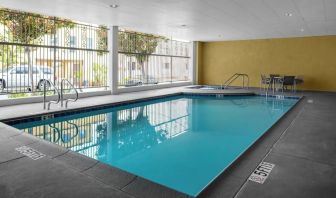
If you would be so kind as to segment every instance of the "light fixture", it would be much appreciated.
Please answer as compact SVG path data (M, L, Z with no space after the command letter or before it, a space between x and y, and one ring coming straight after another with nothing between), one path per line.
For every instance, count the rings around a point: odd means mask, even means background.
M303 28L301 28L300 31L303 32L306 30Z
M294 15L291 13L285 13L285 16L290 17Z
M180 26L184 28L188 26L186 24L182 24L182 25Z
M113 4L109 6L112 8L118 8L120 6L116 4Z

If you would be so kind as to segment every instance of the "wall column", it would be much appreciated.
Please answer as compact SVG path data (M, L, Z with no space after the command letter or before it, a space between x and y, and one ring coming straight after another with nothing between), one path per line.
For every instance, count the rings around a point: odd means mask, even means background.
M108 82L111 89L111 94L117 94L118 84L118 26L110 26L109 37L110 38L108 42L109 42L109 49L110 53L109 60L109 78Z
M192 50L191 59L191 64L192 68L190 72L190 76L192 84L197 84L197 68L198 70L197 65L198 67L197 60L198 60L197 45L198 42L197 41L193 41L192 44L192 48L191 52Z

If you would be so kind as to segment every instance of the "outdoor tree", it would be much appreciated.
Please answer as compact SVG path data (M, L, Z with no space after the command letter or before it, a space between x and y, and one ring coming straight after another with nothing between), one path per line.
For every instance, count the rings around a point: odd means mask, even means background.
M108 53L108 28L106 26L100 25L96 31L97 35L97 49L101 51L98 51L98 55L103 55L107 53Z
M93 78L93 82L95 86L104 86L104 84L107 72L107 67L104 65L99 64L97 63L93 63L93 69L92 67L94 75Z
M151 34L123 32L119 32L119 51L124 52L126 56L128 56L135 57L137 61L141 71L142 75L142 77L146 77L147 75L145 67L145 63L148 61L150 54L154 53L161 39L164 39L164 37L152 35ZM147 80L147 78L144 79Z
M11 38L12 42L23 44L35 44L39 42L37 40L47 34L55 34L58 28L67 27L71 28L74 27L74 23L69 20L60 19L55 17L50 17L37 14L28 13L24 12L14 11L7 9L0 9L0 22L7 28ZM27 54L28 60L29 73L31 85L32 92L34 88L33 80L32 63L31 56L31 52L33 48L29 46L25 46L24 49L25 53Z
M20 46L6 45L4 45L0 47L0 73L1 71L1 70L6 69L8 65L11 65L17 61L18 56L17 52L23 52L23 48ZM4 41L4 34L3 36L0 32L0 41Z

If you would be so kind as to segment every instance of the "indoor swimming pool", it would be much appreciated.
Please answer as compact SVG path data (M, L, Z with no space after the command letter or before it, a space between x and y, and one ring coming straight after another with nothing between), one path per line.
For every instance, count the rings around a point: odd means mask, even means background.
M288 111L298 102L299 98L281 98L257 96L226 96L222 97L190 95L178 95L111 107L68 115L45 118L37 121L16 123L13 126L26 132L99 161L191 196L196 196L224 171Z

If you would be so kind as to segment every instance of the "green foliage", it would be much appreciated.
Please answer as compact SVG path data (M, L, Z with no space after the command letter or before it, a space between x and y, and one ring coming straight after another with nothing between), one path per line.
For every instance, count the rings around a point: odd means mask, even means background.
M64 27L74 27L74 23L68 20L60 19L59 18L46 16L24 12L10 10L8 9L0 9L0 20L3 25L7 28L8 34L11 38L11 42L16 42L24 44L32 44L37 39L47 34L55 34L58 29ZM30 57L31 48L25 46L25 52L27 53L28 61L29 66L31 66L31 62ZM33 79L33 74L34 73L30 72L31 86L31 90L34 91ZM7 54L7 58L9 56L12 54Z
M39 91L39 92L30 93L31 96L43 96L44 95L43 91ZM49 90L49 92L47 89L46 94L47 96L51 96L56 94L55 93L53 90Z
M133 33L122 31L123 32L119 32L119 51L124 52L129 56L135 56L137 60L140 65L143 65L144 62L148 61L149 55L155 52L156 48L157 47L160 40L164 39L164 37L157 36L149 34L139 33Z
M127 56L133 56L136 58L141 70L142 74L142 76L146 76L146 73L144 63L148 61L150 54L154 53L158 45L161 40L165 40L166 38L149 34L140 33L136 33L121 31L123 32L119 32L119 51L124 53Z
M94 85L99 86L104 85L104 82L106 78L107 72L107 67L104 65L99 64L95 63L93 65L93 75L94 73L93 81Z
M12 99L17 98L26 98L34 96L42 96L45 94L42 92L35 92L33 93L12 93L8 94L8 98ZM51 91L47 91L46 94L48 96L56 95L55 94L53 90L49 90Z
M27 44L31 43L38 38L42 37L46 34L55 34L58 28L67 27L74 27L74 23L69 20L60 19L55 17L44 16L42 15L23 12L15 11L7 9L0 9L0 21L7 27L10 32L12 36L14 41Z
M98 41L97 42L97 48L98 50L102 50L107 51L108 49L108 30L106 26L98 26L100 27L96 30L97 34ZM108 52L104 52L100 51L99 53L98 51L98 55L102 55Z
M3 69L7 68L9 66L17 63L18 56L24 51L23 47L19 46L11 45L2 45L0 48L0 71ZM4 36L0 34L0 41L4 40ZM24 61L23 57L21 60L22 61Z
M9 93L8 98L14 99L12 98L22 98L27 97L30 95L27 93L16 93L12 94L10 94Z
M82 69L80 70L75 72L74 75L74 76L77 81L76 82L80 85L81 85L84 78L84 73Z

